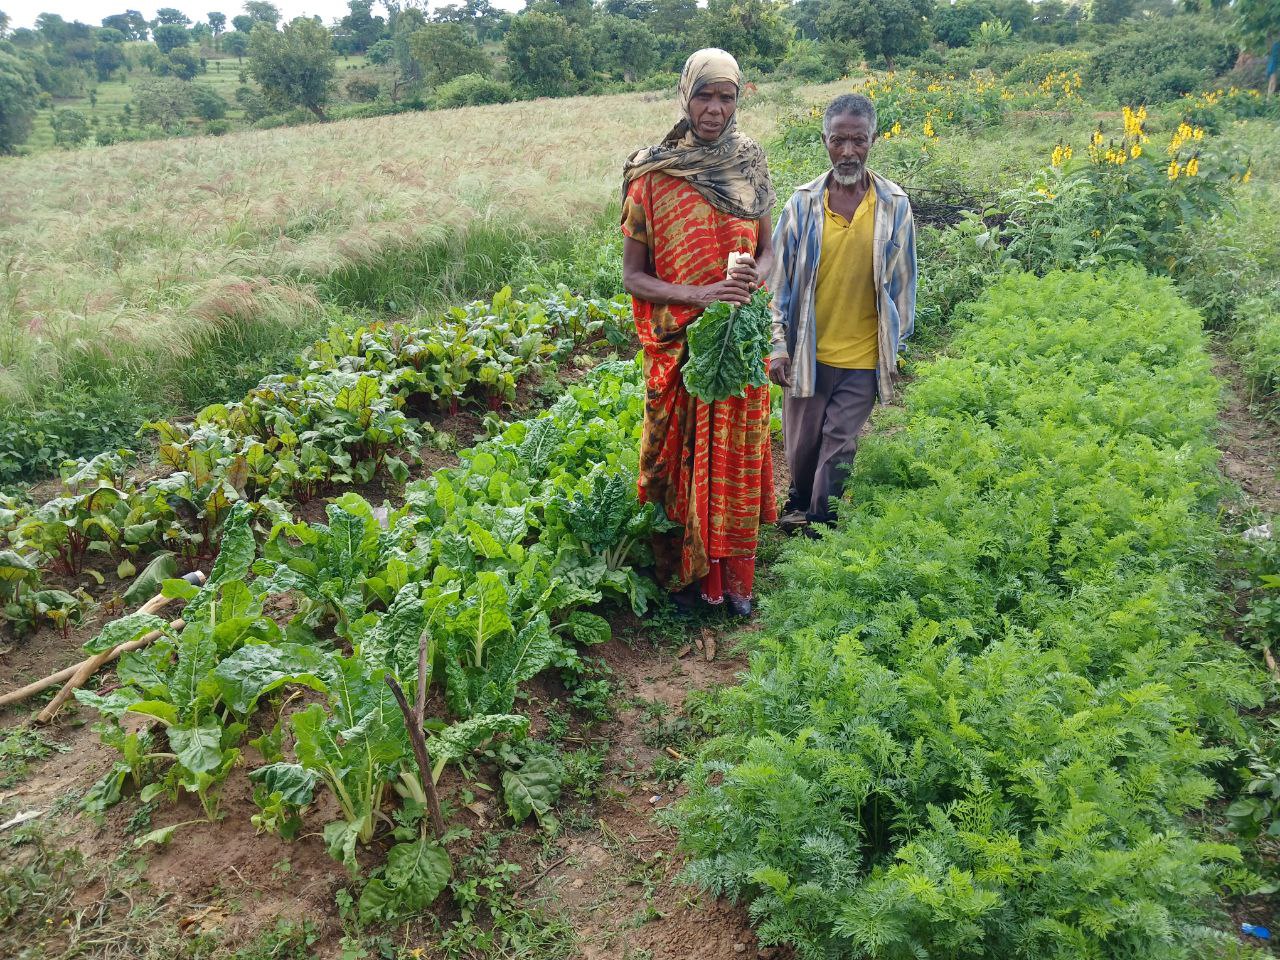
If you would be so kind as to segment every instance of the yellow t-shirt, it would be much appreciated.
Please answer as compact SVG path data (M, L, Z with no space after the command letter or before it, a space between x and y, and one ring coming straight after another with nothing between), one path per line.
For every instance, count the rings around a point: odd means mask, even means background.
M816 358L820 363L843 369L876 369L878 361L878 316L873 264L875 189L870 187L850 222L832 211L824 190L824 227L818 268L815 301L816 340Z

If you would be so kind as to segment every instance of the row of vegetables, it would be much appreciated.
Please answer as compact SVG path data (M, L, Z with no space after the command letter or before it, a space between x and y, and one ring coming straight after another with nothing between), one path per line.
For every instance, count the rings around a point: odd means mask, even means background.
M920 366L905 403L859 451L851 503L832 532L790 547L764 603L765 630L744 682L703 705L720 735L705 745L688 779L691 794L671 816L690 858L687 879L747 903L763 944L790 944L798 957L988 956L1182 958L1229 954L1230 940L1206 925L1216 894L1254 890L1262 883L1241 865L1241 852L1197 823L1235 777L1231 762L1249 737L1240 709L1259 707L1270 684L1237 648L1206 634L1215 608L1218 486L1214 434L1218 390L1198 318L1166 282L1129 269L1008 276L957 312L947 354Z
M452 763L470 770L475 749L486 746L500 759L503 802L514 820L548 817L562 777L556 760L522 748L529 720L515 709L520 686L550 666L569 678L583 669L579 648L609 639L608 623L585 608L612 597L643 613L655 587L635 569L649 560L647 540L663 516L635 498L636 457L643 414L643 386L635 362L612 362L594 370L539 417L515 423L461 455L461 463L408 486L404 507L388 514L350 492L329 503L324 524L280 519L258 544L246 500L230 507L210 579L199 589L175 578L164 581L165 593L186 600L180 630L155 615L136 613L111 622L87 648L97 652L159 630L160 639L119 659L118 686L108 692L78 691L77 698L106 717L101 734L121 758L85 799L89 808L102 810L133 789L146 801L192 793L214 819L222 786L235 767L251 760L257 828L296 838L319 791L331 792L342 815L322 828L327 848L358 877L365 846L389 838L389 855L365 875L358 909L363 920L389 920L425 908L450 877L447 841L426 831L426 798L404 719L387 679L392 678L431 715L426 743L434 783ZM282 625L267 614L267 605L283 595L293 615ZM308 689L306 707L298 707L292 692ZM151 836L167 840L173 825Z
M479 402L495 410L514 399L517 384L564 360L576 346L601 337L616 346L626 342L627 307L621 297L608 301L579 298L564 288L527 290L517 298L508 287L489 300L453 309L421 326L376 323L350 330L336 328L299 358L296 372L267 378L240 402L208 406L191 423L151 422L142 429L157 441L162 476L137 480L137 455L124 449L64 465L60 494L39 505L0 495L0 622L19 634L45 621L64 626L82 615L90 599L82 589L63 590L44 584L42 574L50 569L66 578L93 577L101 583L107 566L124 579L134 578L144 561L156 564L125 598L131 601L180 569L212 559L218 532L235 502L253 502L265 528L286 512L283 501L303 502L334 488L384 477L404 483L423 443L445 446L453 441L418 418L432 411L456 411L462 402Z

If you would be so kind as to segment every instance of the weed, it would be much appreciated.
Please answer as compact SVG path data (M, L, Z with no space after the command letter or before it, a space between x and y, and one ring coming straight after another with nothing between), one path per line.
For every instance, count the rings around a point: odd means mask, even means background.
M53 741L44 732L28 727L10 728L0 739L0 789L12 787L29 775L30 761L43 759L55 752L67 753L71 748Z

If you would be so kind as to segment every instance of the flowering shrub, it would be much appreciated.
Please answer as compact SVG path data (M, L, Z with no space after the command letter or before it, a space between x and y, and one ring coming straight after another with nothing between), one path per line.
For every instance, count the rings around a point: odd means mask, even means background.
M1216 147L1204 128L1182 121L1161 149L1146 130L1147 108L1123 108L1120 135L1110 135L1100 124L1082 152L1063 140L1054 147L1049 167L1026 188L1005 193L1004 207L1009 216L1009 252L1027 269L1043 270L1066 266L1091 266L1118 260L1132 260L1164 273L1173 273L1179 233L1185 223L1203 219L1227 203L1232 181L1247 182L1251 174L1247 159Z
M1280 116L1280 103L1262 97L1258 90L1230 86L1200 93L1196 95L1187 95L1180 104L1184 112L1185 121L1194 126L1203 128L1212 133L1218 132L1226 121L1233 119L1250 118L1269 116Z

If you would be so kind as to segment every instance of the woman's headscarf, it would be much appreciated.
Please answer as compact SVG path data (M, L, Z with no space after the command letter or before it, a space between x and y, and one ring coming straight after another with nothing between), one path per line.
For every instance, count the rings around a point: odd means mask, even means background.
M688 181L713 207L725 213L746 219L759 219L771 210L775 197L763 149L755 141L736 131L736 109L716 141L701 140L691 128L689 106L693 97L706 84L725 81L734 83L740 94L743 84L742 72L733 56L719 48L707 48L693 53L684 64L678 88L681 118L660 144L639 150L625 161L623 176L623 198L631 181L645 173L659 170Z

